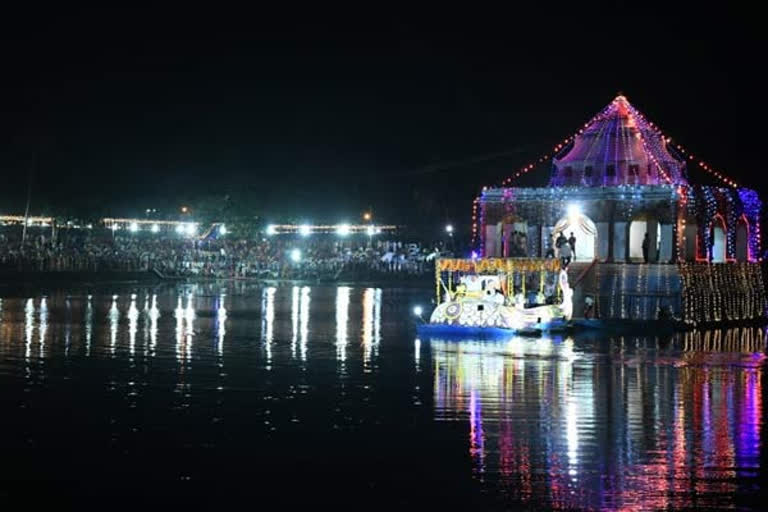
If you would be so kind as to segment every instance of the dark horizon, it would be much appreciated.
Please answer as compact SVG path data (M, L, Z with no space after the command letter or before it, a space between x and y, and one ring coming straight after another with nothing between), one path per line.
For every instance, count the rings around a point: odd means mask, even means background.
M6 179L1 196L3 213L22 213L33 153L37 159L32 212L136 216L148 208L174 210L182 204L228 195L264 217L305 216L317 221L354 220L371 207L379 220L397 222L426 216L468 224L470 202L482 185L500 181L568 136L621 91L669 136L741 184L759 190L761 87L754 70L764 37L726 11L717 26L669 19L645 19L611 8L594 17L595 34L519 15L513 28L489 19L449 24L382 20L355 24L262 18L260 23L200 12L90 10L35 18L21 15L0 35L9 54L2 89L1 165ZM546 183L547 172L521 180L521 184ZM698 168L688 168L692 181L710 182ZM589 38L604 31L610 42Z

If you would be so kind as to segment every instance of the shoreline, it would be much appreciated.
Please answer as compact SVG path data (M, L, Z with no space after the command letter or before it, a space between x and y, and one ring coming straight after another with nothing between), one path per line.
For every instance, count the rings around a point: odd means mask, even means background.
M337 280L331 279L302 279L247 277L165 276L158 272L148 271L141 272L127 271L21 271L0 271L0 286L31 286L35 287L46 286L76 286L133 285L159 285L188 284L212 282L241 282L258 283L269 286L291 284L295 286L341 286L419 288L432 286L432 278L430 274L414 275L394 275L390 277L366 277L358 279L342 278Z

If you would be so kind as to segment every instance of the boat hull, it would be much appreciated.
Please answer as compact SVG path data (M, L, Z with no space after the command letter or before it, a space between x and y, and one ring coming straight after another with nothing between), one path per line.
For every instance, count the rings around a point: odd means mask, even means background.
M417 330L418 334L424 336L436 336L452 338L465 338L470 337L474 339L502 339L521 335L536 336L551 332L553 333L568 331L571 327L568 321L556 320L555 321L514 329L507 328L480 326L473 326L450 324L443 324L427 323L418 325Z

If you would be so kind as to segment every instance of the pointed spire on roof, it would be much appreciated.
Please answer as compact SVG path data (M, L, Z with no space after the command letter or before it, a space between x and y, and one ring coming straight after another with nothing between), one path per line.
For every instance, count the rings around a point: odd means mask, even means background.
M623 93L619 92L612 102L601 111L577 134L569 151L561 158L552 160L555 168L551 182L553 186L573 185L582 186L610 186L630 184L686 184L683 172L684 164L667 151L667 142L656 127L631 105Z

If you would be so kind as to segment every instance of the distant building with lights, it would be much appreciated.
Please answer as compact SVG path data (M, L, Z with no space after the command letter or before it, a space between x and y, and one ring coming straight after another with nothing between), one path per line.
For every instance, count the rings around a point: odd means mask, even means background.
M582 293L594 295L603 317L652 318L659 307L670 307L675 313L691 321L714 321L753 318L764 311L764 294L760 269L760 199L754 190L742 187L676 145L620 95L575 133L556 146L553 154L525 167L496 187L486 187L476 200L473 215L475 241L484 257L514 257L522 239L526 256L544 256L559 234L576 237L574 275L582 280ZM713 290L714 298L694 297L688 287L708 282L719 283L720 288L756 299L747 312L721 311L719 306L711 306L706 318L698 316L699 301L716 300L721 291ZM543 163L551 166L547 187L513 187L513 180L535 169L540 170ZM721 186L696 185L689 176L689 166L708 172ZM693 263L719 264L734 263L730 266L699 265ZM651 265L626 265L646 262Z

